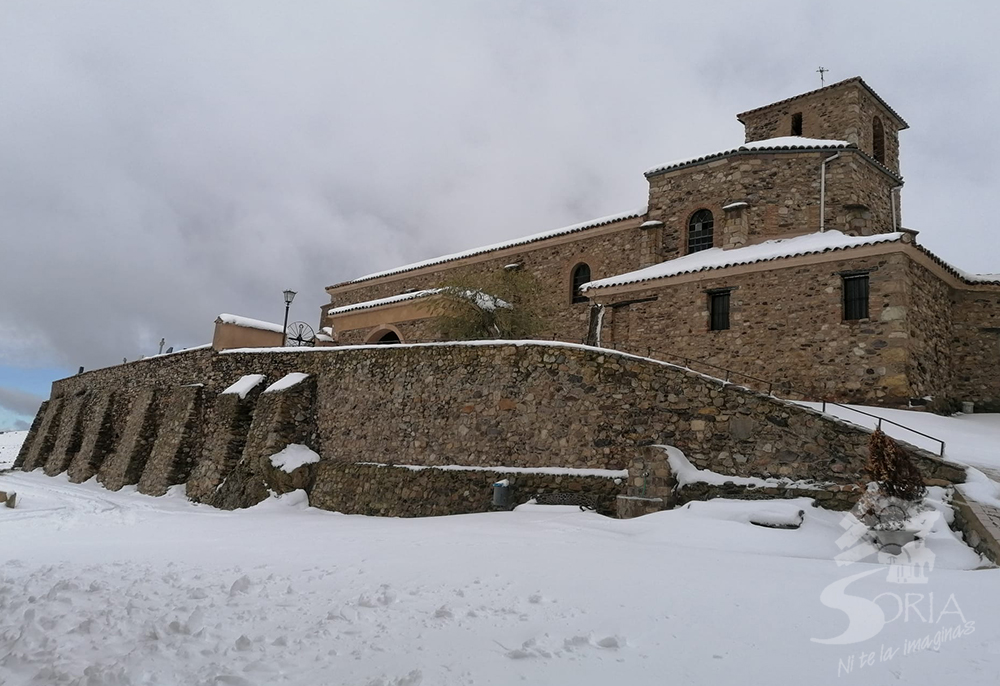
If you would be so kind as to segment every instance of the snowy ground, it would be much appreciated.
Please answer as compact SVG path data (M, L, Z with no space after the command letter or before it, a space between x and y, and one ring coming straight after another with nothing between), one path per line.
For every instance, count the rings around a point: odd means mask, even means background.
M889 684L996 684L1000 679L1000 570L974 570L983 563L938 520L923 553L932 561L924 584L891 583L888 567L869 560L838 566L842 516L811 507L808 500L754 503L719 500L623 522L572 508L526 506L514 512L417 519L346 516L308 508L299 493L272 500L246 511L224 512L185 501L181 486L162 498L144 497L131 488L112 494L92 481L78 486L37 472L0 474L0 489L19 492L18 509L0 508L0 684L169 685L332 684L391 685L440 684ZM810 640L837 638L850 628L872 636L854 643L829 645ZM801 509L805 520L798 530L763 528L750 522L798 522ZM856 578L838 597L836 585Z
M0 433L0 470L9 469L13 464L16 458L21 445L26 437L28 431L9 431Z

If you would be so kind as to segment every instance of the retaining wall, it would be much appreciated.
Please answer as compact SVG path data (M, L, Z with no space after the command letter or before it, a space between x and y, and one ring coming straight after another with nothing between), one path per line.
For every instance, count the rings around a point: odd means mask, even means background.
M699 468L740 476L783 477L847 484L860 480L869 433L820 413L663 363L599 349L555 343L493 342L486 344L446 344L267 351L189 351L82 374L56 382L18 459L26 470L47 466L50 474L67 468L76 481L96 472L101 483L114 490L135 483L143 493L157 494L186 481L191 498L228 508L253 505L271 492L305 487L317 506L352 512L382 511L404 515L473 511L488 495L493 476L436 476L434 484L414 490L432 503L402 495L408 487L388 472L358 467L359 462L436 466L456 466L627 470L647 445L674 444ZM290 476L271 466L269 457L291 443L304 443L320 455L321 461ZM915 448L911 450L929 483L962 482L964 471ZM244 399L221 392L246 374L263 374L266 380ZM260 389L291 372L306 372L309 380L273 394ZM541 478L527 487L552 492L563 486ZM432 473L416 472L409 480L426 481ZM386 491L400 505L385 506ZM386 488L365 488L381 482Z

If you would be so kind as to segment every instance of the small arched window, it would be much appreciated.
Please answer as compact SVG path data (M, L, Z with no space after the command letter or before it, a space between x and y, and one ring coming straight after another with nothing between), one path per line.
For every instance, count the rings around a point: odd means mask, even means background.
M588 298L581 293L581 286L591 280L591 271L589 265L585 263L581 263L574 268L572 274L572 303L588 302Z
M876 116L873 120L873 156L881 164L885 164L885 143L884 128L881 119Z
M714 218L712 212L706 209L701 209L694 213L689 220L688 233L688 252L689 254L708 249L713 248L713 236Z
M378 344L397 344L401 343L399 336L393 331L388 331L375 342Z

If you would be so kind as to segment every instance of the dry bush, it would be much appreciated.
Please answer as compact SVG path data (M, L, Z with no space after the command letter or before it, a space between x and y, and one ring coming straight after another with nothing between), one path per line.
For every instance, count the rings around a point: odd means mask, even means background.
M876 484L882 495L907 501L919 501L926 492L921 474L905 451L894 440L879 429L875 429L869 441L869 458L864 470Z

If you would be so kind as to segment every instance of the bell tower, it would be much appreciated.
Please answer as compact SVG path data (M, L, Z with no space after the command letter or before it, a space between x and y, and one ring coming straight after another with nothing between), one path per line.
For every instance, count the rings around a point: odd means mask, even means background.
M793 136L815 139L842 140L852 143L878 163L899 175L899 132L908 128L908 124L868 85L858 76L822 88L739 114L737 118L745 127L745 142L751 142Z

